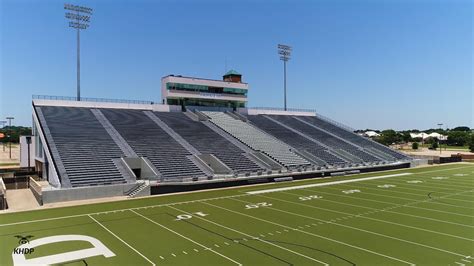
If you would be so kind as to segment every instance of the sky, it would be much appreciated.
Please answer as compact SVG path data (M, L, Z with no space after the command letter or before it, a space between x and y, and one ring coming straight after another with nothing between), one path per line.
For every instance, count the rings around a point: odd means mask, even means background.
M292 45L293 52L287 67L288 107L314 109L319 113L356 129L424 129L437 127L438 122L449 128L462 125L474 128L473 57L473 22L474 2L469 0L381 0L243 1L213 0L151 1L98 0L92 1L71 1L72 4L89 6L94 9L90 27L81 33L81 94L85 97L160 101L161 77L170 74L220 79L226 70L235 69L243 75L243 81L249 83L249 107L283 107L283 65L277 54L277 43ZM76 96L76 35L64 16L64 2L48 0L0 0L0 120L13 115L15 125L31 126L31 95Z

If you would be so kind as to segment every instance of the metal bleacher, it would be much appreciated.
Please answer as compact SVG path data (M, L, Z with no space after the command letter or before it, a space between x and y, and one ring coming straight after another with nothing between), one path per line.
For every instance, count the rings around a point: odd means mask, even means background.
M48 160L54 167L63 188L124 184L116 186L128 186L136 181L130 173L140 171L152 171L153 175L140 176L140 178L166 182L166 185L181 185L190 182L203 182L231 178L253 179L262 177L268 179L294 173L301 172L308 176L315 171L329 172L338 169L356 169L371 168L375 166L392 167L407 166L409 157L373 141L360 136L334 122L320 117L291 115L296 113L255 112L251 115L213 108L195 107L193 112L165 112L179 109L148 106L142 110L122 106L96 105L81 104L74 107L59 106L56 102L53 106L34 103L34 116L38 123L36 129L43 141ZM140 169L135 168L139 161L142 165ZM53 176L55 184L59 181Z
M248 115L247 119L259 128L299 150L303 150L308 152L313 155L330 165L341 164L347 163L345 161L332 154L327 151L325 147L298 134L288 129L283 126L276 123L262 115ZM324 166L324 164L318 164L316 165Z
M154 114L194 147L202 153L205 154L212 154L225 164L236 173L255 172L264 170L245 156L243 151L226 139L199 121L194 121L181 112L155 112Z
M38 114L43 121L43 125L47 124L48 130L50 135L48 139L50 146L54 146L57 151L52 153L59 156L53 159L64 166L65 173L62 173L63 185L69 183L73 187L122 183L127 183L115 165L113 159L122 157L123 155L120 149L111 138L103 127L98 121L90 109L84 108L58 107L54 106L42 106L36 108Z
M309 162L292 151L292 147L270 135L243 121L234 118L225 113L219 112L203 111L204 114L211 118L211 122L222 129L229 134L256 151L261 151L276 161L287 167L294 167L311 164Z
M336 152L339 150L341 150L355 156L355 158L349 158L353 163L364 162L377 162L382 160L373 156L362 150L358 147L342 140L336 137L296 119L292 116L271 115L270 117L283 123L321 142L330 147Z
M331 133L359 146L368 149L374 149L376 152L388 155L388 156L393 158L394 161L396 159L401 160L405 160L409 158L402 154L380 144L351 132L336 126L324 120L317 117L304 117L302 119L320 128L331 132Z
M114 127L133 149L137 155L148 158L150 161L162 175L164 181L182 181L183 178L204 177L207 175L197 167L190 158L192 154L182 146L140 110L101 109L101 111Z

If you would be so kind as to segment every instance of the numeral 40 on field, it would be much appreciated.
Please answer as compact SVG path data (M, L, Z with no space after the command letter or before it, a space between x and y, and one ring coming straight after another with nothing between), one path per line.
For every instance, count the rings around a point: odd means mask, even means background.
M298 198L302 201L306 201L316 199L320 199L324 197L316 195L315 195L312 195L308 196L302 196Z

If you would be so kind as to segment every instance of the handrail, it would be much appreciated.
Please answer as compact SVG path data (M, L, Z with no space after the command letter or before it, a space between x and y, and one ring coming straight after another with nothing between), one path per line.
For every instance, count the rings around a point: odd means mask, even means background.
M326 116L322 115L318 113L316 113L316 117L321 119L329 123L342 128L348 131L354 132L355 130L355 129L342 123L336 121Z
M3 181L3 178L0 177L0 195L5 195L6 189L6 187Z
M262 110L283 111L285 111L285 109L280 107L247 107L247 109ZM312 112L316 113L316 110L314 109L295 108L287 108L286 111L303 112Z
M81 97L81 101L90 102L107 102L116 103L137 104L160 104L159 102L157 103L152 101L136 100L114 99L103 98ZM73 101L78 101L76 97L66 96L62 96L40 95L32 95L32 99L45 100L52 100Z

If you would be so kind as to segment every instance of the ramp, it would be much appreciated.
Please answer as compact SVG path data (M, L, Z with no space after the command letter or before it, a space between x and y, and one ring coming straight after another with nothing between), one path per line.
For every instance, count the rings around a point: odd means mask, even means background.
M33 209L39 206L38 202L29 188L25 189L21 189L7 190L6 197L8 205L8 210L14 211L23 210L28 210Z

